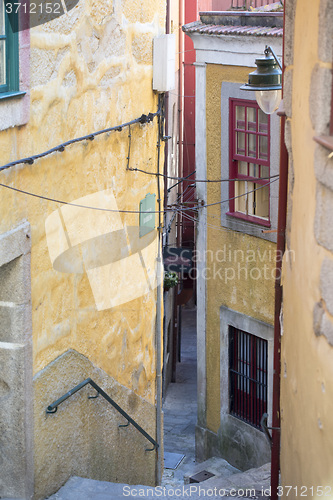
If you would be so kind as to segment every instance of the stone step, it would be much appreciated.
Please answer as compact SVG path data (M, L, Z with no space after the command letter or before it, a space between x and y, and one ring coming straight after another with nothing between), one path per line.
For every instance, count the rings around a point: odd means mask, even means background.
M182 485L153 487L141 485L131 485L101 481L77 477L70 478L67 482L58 492L51 496L47 500L123 500L127 498L167 498L171 500L178 500L182 498L190 498L194 500L199 500L205 497L215 500L226 497L238 500L246 498L261 499L267 499L270 482L270 463L257 469L253 469L243 472L239 471L224 460L215 457L193 467L192 471L194 474L203 470L207 470L217 475L198 484L186 484ZM187 481L193 473L186 475Z
M119 499L124 500L128 496L127 492L134 488L141 489L143 493L152 487L139 485L140 486L131 486L124 484L107 482L78 477L71 477L64 486L59 489L58 492L48 498L48 500L117 500Z
M76 477L72 477L58 492L48 498L48 500L123 500L127 498L166 498L170 500L178 500L184 498L190 498L193 500L201 500L206 497L212 500L219 500L224 497L232 498L227 492L220 492L217 487L207 489L203 487L203 483L180 486L174 488L156 487L156 488L140 485L131 485L112 483ZM245 498L262 498L260 497L247 497L242 493L240 497L233 492L232 497L234 500L241 500Z
M201 484L204 489L213 489L229 491L232 490L249 492L254 490L261 493L261 497L268 498L270 495L268 491L270 487L270 480L271 464L268 463L258 468L254 468L243 472L239 472L231 474L227 477L222 474L208 479Z
M131 485L112 483L76 477L72 477L58 492L48 498L48 500L124 500L127 498L166 498L170 500L178 500L184 498L190 498L193 500L200 500L202 497L202 490L199 485L186 485L173 488L157 487L156 488L140 485ZM213 494L208 497L213 500L219 500L222 496Z

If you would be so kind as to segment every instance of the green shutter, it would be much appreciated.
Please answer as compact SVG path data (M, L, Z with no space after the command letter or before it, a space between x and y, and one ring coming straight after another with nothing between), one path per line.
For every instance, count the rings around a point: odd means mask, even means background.
M7 90L7 59L6 50L7 46L6 25L6 21L4 4L2 0L0 2L0 92Z
M0 8L0 89L0 93L4 93L17 92L19 89L19 59L18 28L18 15L14 13L9 14L5 12L5 5L2 0L0 0L1 7Z
M19 91L19 56L18 51L19 47L18 40L18 14L12 13L7 15L7 28L8 44L7 57L8 79L8 91Z

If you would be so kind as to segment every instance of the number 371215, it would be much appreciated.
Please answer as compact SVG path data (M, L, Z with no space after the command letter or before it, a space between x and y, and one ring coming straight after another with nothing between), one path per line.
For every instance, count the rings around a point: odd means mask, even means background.
M329 486L318 486L314 487L314 486L309 487L305 486L278 486L277 490L277 496L280 497L296 496L305 497L327 497L332 498L331 494L333 489Z

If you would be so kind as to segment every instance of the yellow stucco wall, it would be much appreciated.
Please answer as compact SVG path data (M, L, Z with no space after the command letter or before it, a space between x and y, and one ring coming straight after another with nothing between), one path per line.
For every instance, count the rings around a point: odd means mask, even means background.
M313 314L314 306L320 299L320 268L325 257L331 257L330 253L317 243L314 232L316 205L315 151L316 143L312 140L315 134L311 120L310 98L315 67L322 68L332 68L331 63L321 61L318 52L318 37L325 35L320 33L319 18L320 0L292 2L296 5L294 21L294 63L286 68L286 72L292 72L292 93L291 120L292 155L295 180L292 194L290 236L290 247L295 253L295 259L292 266L284 262L283 271L283 306L284 312L281 366L281 467L282 485L291 485L299 488L314 488L314 498L321 496L320 489L316 496L317 486L322 486L325 498L333 498L333 491L324 488L333 485L333 463L332 459L333 445L333 350L324 336L315 337L313 326ZM289 498L298 498L295 489L290 492ZM319 105L321 93L312 96Z
M42 26L31 29L31 92L30 119L27 125L6 130L0 133L1 164L44 151L64 141L108 127L120 124L157 110L157 96L152 91L152 39L164 31L165 4L162 0L113 2L109 0L81 0L70 13ZM59 208L60 204L36 198L1 188L0 207L1 214L0 233L6 232L27 219L31 225L32 243L31 266L33 338L33 369L35 375L57 357L69 349L76 349L118 382L132 389L151 403L155 403L155 360L154 356L156 303L156 289L142 297L114 308L97 311L87 274L64 274L53 269L48 249L45 228L46 218ZM16 188L60 200L72 202L85 196L108 189L114 193L119 210L139 210L139 202L148 193L157 193L156 177L126 170L128 149L128 127L121 131L97 137L92 141L72 145L63 152L38 160L32 165L20 165L0 173L0 182ZM156 172L157 165L157 119L152 124L132 126L132 133L130 166ZM121 214L123 224L138 226L138 215Z
M211 269L207 285L207 423L207 427L214 432L218 431L220 424L220 310L221 305L273 325L274 305L274 282L272 275L275 265L275 244L258 238L243 234L221 227L221 210L227 210L227 204L208 207L207 230L207 250L212 251L207 257L207 267ZM207 178L214 179L221 177L221 87L223 81L245 83L251 68L207 64L206 110L207 130ZM218 183L208 184L207 191L207 204L221 201L221 189ZM258 279L259 273L263 278L266 272L267 279ZM229 171L228 165L225 171Z

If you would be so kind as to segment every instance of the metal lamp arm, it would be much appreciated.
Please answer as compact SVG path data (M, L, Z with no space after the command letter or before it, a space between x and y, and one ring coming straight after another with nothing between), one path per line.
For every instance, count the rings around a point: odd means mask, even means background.
M268 55L270 51L282 72L282 66L275 53L275 52L271 46L267 46L266 44L265 50L265 54Z

